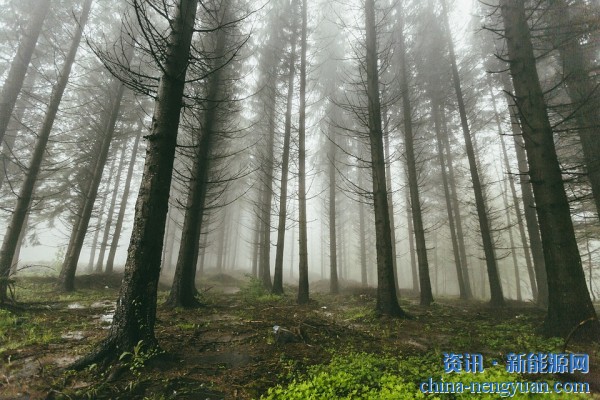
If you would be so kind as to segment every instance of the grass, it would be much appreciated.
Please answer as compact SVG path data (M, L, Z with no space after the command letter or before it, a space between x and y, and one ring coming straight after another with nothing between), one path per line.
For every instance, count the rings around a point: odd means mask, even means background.
M284 296L272 296L255 278L240 282L240 292L228 295L220 293L218 279L213 279L203 284L214 288L203 293L204 307L192 310L161 308L168 291L162 289L159 293L156 335L165 354L155 360L134 351L122 358L122 362L131 364L121 376L109 380L110 371L101 371L97 366L79 373L63 373L52 366L57 357L82 355L106 336L97 314L106 313L106 309L89 307L94 301L112 302L116 299L119 277L105 278L97 276L77 282L78 291L67 295L55 292L52 278L26 278L19 282L19 299L30 299L33 306L19 315L0 310L0 378L4 373L12 384L7 386L0 379L0 392L17 393L17 385L28 385L30 392L43 399L51 388L55 398L132 399L229 398L251 399L342 398L418 398L418 384L429 377L449 381L538 379L534 376L507 375L503 367L492 367L492 360L502 360L508 352L562 352L563 340L540 337L536 332L544 317L543 312L527 305L496 310L482 303L443 299L428 308L417 306L415 299L403 298L403 306L414 318L406 320L375 316L373 291L342 293L338 295L314 294L310 303L301 307L296 305L293 288L287 287ZM443 352L475 352L483 354L486 370L484 374L443 374ZM300 340L283 343L273 340L272 331L274 325L303 333ZM16 381L11 378L33 357L44 371ZM596 345L570 349L589 353L594 367L598 352ZM84 340L61 338L65 332L83 331ZM68 309L71 303L81 303L81 309ZM221 286L230 288L234 279L226 280ZM11 368L3 370L2 363L9 361ZM541 379L562 379L544 375Z

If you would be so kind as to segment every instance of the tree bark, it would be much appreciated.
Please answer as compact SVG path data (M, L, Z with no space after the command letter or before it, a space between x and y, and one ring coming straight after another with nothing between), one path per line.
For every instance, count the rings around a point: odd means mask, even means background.
M135 346L141 343L143 349L154 348L158 345L154 332L156 317L157 289L160 272L160 265L169 195L181 108L198 0L179 0L174 7L174 15L167 41L163 72L158 89L151 129L149 136L142 182L138 196L131 239L122 283L112 326L108 337L100 346L87 356L70 367L78 370L94 362L109 362L114 360L125 351L132 351Z
M46 112L31 159L25 179L22 184L16 206L14 210L0 250L0 303L5 302L9 273L11 264L26 215L30 206L35 186L50 135L64 91L66 87L74 60L80 43L83 28L87 21L92 0L86 0L73 38L63 66L59 75L58 81L53 90Z
M226 28L222 27L217 30L214 51L212 55L213 65L213 71L208 78L207 98L204 113L202 117L202 129L194 160L180 245L173 283L167 302L171 307L194 307L200 304L196 297L198 292L195 285L196 273L199 251L200 235L204 218L206 200L211 162L214 147L218 140L217 123L223 100L223 77L225 65L216 64L222 63L225 55L227 36ZM218 16L221 26L228 20L228 2L226 1ZM224 237L221 237L219 254L218 269L222 268ZM225 233L226 225L221 228Z
M395 219L393 201L393 192L391 176L391 164L390 153L389 134L388 124L384 121L384 154L386 161L386 181L388 201L390 220L390 226L392 245L393 258L394 280L395 288L397 293L400 293L397 259L397 257L395 227ZM383 114L387 120L387 112L384 107Z
M100 250L96 266L96 271L101 272L104 266L104 259L109 238L115 210L118 193L125 162L125 158L127 147L127 143L123 143L117 169L117 174L115 177L114 187L105 224L102 241L101 240ZM106 273L112 273L108 269L104 269Z
M521 210L520 203L517 195L509 160L504 137L504 133L497 108L495 97L492 88L491 79L488 75L487 80L492 101L495 120L500 138L503 160L507 173L507 178L510 189L517 218L517 223L519 230L522 245L531 287L533 298L536 302L538 297L537 284L534 269L532 264L529 246L526 239L525 232ZM510 211L508 208L508 201L506 198L505 201L511 246L511 250L513 257L515 272L515 278L517 282L517 300L521 301L522 297L521 293L519 273L519 267L516 258L516 254L513 242L514 240L512 233ZM506 196L505 191L502 196Z
M590 182L598 218L600 218L600 139L598 132L600 125L600 99L598 95L598 86L590 78L589 66L580 43L580 36L573 33L573 28L578 23L571 20L569 6L565 0L548 0L550 7L549 17L551 25L549 31L554 47L558 49L563 69L567 92L576 108L574 114L578 127L578 132L581 143L587 175Z
M329 241L330 277L330 293L335 294L339 293L338 271L337 258L337 238L336 225L337 221L336 214L336 193L337 189L336 176L336 154L337 146L333 133L329 139L328 148L328 164L329 194L328 198L329 206ZM334 130L330 127L330 131Z
M287 205L288 197L287 192L289 168L289 161L292 112L294 87L295 65L295 55L296 41L294 36L292 36L291 50L289 62L288 79L288 88L286 109L284 137L282 160L281 183L281 188L279 202L279 215L277 237L275 265L272 292L275 294L283 294L283 264L287 214ZM297 30L293 28L294 33Z
M443 133L442 138L447 163L448 173L448 179L451 193L453 214L455 218L459 252L463 265L462 271L465 287L465 291L473 296L470 280L470 275L468 271L468 261L465 243L465 236L463 232L462 219L456 181L456 177L454 171L453 155L450 147L449 138L450 133L447 127L445 112L442 104L440 104L440 113L442 124Z
M420 304L423 306L429 306L433 301L430 278L424 227L423 223L420 199L418 177L414 147L414 140L412 128L412 113L408 80L409 73L406 61L406 54L403 31L404 27L402 16L402 11L399 11L399 25L397 30L398 34L400 80L400 88L402 95L402 102L404 129L404 136L406 163L407 164L411 209L416 245L420 285Z
M509 109L512 135L515 143L515 150L517 158L520 179L519 179L524 208L525 219L534 266L538 295L536 302L541 308L546 308L548 304L548 290L546 270L544 256L536 211L535 202L530 181L528 178L529 167L520 125L518 121L518 112L517 107L511 94L513 91L508 74L504 73L501 77L502 84Z
M404 312L399 305L394 283L392 244L385 174L385 163L379 92L378 69L378 61L375 19L375 0L365 0L366 51L366 82L368 102L368 121L371 161L375 223L378 283L376 309L378 313L394 316L405 316Z
M125 184L124 190L122 194L119 210L111 243L105 269L106 273L111 273L113 271L115 258L121 233L128 200L131 187L132 178L136 160L142 131L141 126L135 138L129 163Z
M528 25L523 2L516 0L500 0L500 7L504 23L510 69L515 90L515 100L519 113L529 164L529 174L534 193L547 270L549 298L548 310L544 325L545 334L553 336L566 336L583 321L590 321L578 333L588 333L596 337L600 330L596 314L587 287L570 214L569 206L556 153L553 136L539 79Z
M301 47L300 80L299 95L300 99L299 112L299 192L299 285L297 301L298 304L306 304L309 300L308 261L307 234L306 186L306 150L305 141L306 119L306 73L307 35L307 0L301 0Z
M490 287L490 304L495 307L499 307L505 305L496 262L488 217L476 160L471 137L470 129L468 123L457 65L445 1L442 1L444 22L448 38L448 42L452 72L453 83L456 94L467 156L468 158L475 199L485 257Z
M15 56L12 63L0 95L0 145L3 144L6 131L19 94L23 85L24 79L34 51L45 19L49 11L51 4L51 0L37 0L33 13L21 40Z
M443 138L439 107L440 106L435 94L430 94L431 106L436 136L437 151L445 197L446 207L453 251L455 265L459 287L459 294L461 299L468 299L472 298L472 294L469 288L465 285L463 268L465 268L464 261L461 257L459 248L454 215L452 207L452 202L446 167L446 161L444 155Z

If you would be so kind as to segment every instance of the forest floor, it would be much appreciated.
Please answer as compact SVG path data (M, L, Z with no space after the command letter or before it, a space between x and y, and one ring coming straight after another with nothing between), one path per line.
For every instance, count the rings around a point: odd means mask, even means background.
M105 336L110 325L120 282L120 275L90 275L76 278L77 291L62 295L54 290L54 278L46 277L19 278L15 296L27 308L15 314L0 310L0 399L250 399L279 393L285 393L287 385L296 385L317 375L340 380L333 370L318 369L341 357L353 357L367 363L371 356L387 360L376 369L388 368L390 359L397 360L414 382L408 384L416 393L419 381L443 375L442 356L444 352L482 354L487 373L493 361L503 362L507 353L565 352L563 339L546 339L536 334L545 314L530 304L514 303L502 309L491 309L483 302L465 302L454 299L440 299L429 308L419 307L416 300L404 295L401 304L414 318L407 320L379 317L374 312L375 290L348 286L338 295L311 293L311 302L304 306L296 306L294 288L287 287L286 296L275 296L264 292L256 281L245 277L221 274L204 278L200 287L205 306L194 310L170 309L159 306L156 331L163 353L153 357L141 353L123 354L120 373L100 371L94 366L82 372L65 371L65 367L90 350ZM583 375L527 375L518 380L588 381L594 398L600 391L600 346L593 344L569 344L566 351L588 353L590 358L590 373ZM316 282L311 288L327 291L327 282ZM167 293L166 287L160 287L159 301L164 303ZM274 326L279 326L279 334L274 333Z

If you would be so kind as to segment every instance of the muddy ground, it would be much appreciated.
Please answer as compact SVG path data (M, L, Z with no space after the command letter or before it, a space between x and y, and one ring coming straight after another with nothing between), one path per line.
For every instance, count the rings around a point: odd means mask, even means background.
M453 299L442 299L429 308L418 307L416 299L403 295L402 305L414 317L408 321L375 316L373 311L375 290L348 285L339 295L312 293L312 301L306 306L296 306L294 288L288 287L284 297L268 295L246 277L220 274L205 278L200 285L204 307L192 310L159 308L156 335L164 352L150 359L142 354L123 356L123 368L103 372L95 367L81 373L66 372L64 368L91 349L105 336L110 325L121 276L82 276L77 279L78 290L72 294L59 294L53 289L54 278L24 278L16 286L16 296L27 308L21 312L0 314L0 399L60 399L79 398L114 399L257 399L274 385L288 381L311 365L328 362L333 354L352 352L384 353L402 356L438 352L480 352L486 357L502 358L509 351L535 351L552 345L557 349L565 344L559 339L547 340L534 334L543 321L543 312L528 304L514 304L501 310L491 309L484 303L468 303ZM584 377L597 393L598 346L586 343L574 345L569 342L568 349L590 353L592 372ZM312 288L326 290L327 282L317 282ZM162 286L159 301L163 302L168 291Z

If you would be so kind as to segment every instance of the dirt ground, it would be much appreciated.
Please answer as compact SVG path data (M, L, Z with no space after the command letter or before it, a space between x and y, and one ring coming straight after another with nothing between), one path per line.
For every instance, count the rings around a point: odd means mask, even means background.
M79 398L112 399L243 399L258 398L274 385L287 381L310 365L328 362L332 354L354 351L407 355L420 354L433 351L478 352L491 357L501 357L508 352L535 345L537 338L533 333L543 320L543 312L527 304L516 304L500 310L489 309L485 303L467 303L449 299L439 301L430 308L420 308L414 299L403 297L402 306L414 316L410 321L378 317L373 313L375 289L347 288L339 296L313 292L310 304L301 307L295 304L293 288L287 288L287 294L282 297L268 295L242 277L215 275L200 285L205 306L194 310L169 309L159 306L156 331L163 353L149 359L142 354L124 355L122 368L104 371L93 368L79 373L65 372L64 368L88 351L104 337L111 322L120 276L79 276L76 293L69 295L54 292L51 278L33 278L23 281L17 290L28 309L17 314L0 313L0 399L62 399ZM583 344L577 350L590 353L593 372L585 377L596 392L598 346ZM160 302L166 297L166 288L161 288ZM314 284L314 288L327 287L323 282ZM520 334L526 339L519 343Z

